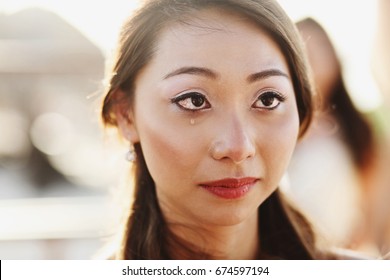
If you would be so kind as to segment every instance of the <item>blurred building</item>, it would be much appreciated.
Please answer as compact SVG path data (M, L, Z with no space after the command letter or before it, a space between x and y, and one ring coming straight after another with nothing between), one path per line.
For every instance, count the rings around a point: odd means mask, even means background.
M102 132L98 120L99 98L102 88L105 60L101 51L76 29L52 12L36 8L31 8L9 15L0 15L0 212L0 259L15 258L88 258L91 252L100 245L99 237L110 217L105 197L114 177L103 149ZM83 252L68 250L72 246L80 248L83 243L87 249ZM26 249L18 251L18 247Z

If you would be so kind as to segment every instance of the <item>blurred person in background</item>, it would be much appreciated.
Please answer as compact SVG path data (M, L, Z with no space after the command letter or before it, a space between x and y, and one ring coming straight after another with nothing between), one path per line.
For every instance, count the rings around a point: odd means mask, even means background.
M377 12L378 16L374 45L372 56L372 64L374 76L383 97L383 104L380 109L381 117L381 171L380 184L374 198L376 203L374 208L375 218L375 225L378 229L375 236L378 241L382 253L390 251L390 172L388 171L390 163L390 75L390 1L386 0L378 0ZM386 256L390 260L390 253Z
M377 172L375 135L371 122L354 104L343 80L341 64L334 47L326 32L320 24L311 18L306 18L296 23L307 49L317 93L316 98L316 108L312 123L306 136L298 145L293 156L289 171L290 188L289 193L306 212L328 241L339 247L363 251L370 254L377 255L378 251L373 241L370 222L371 216L371 203Z

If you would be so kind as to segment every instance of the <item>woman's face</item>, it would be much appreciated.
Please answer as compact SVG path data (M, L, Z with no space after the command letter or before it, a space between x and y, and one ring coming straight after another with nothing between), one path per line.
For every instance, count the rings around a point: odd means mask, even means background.
M147 166L155 183L159 203L164 215L168 220L189 225L234 225L254 216L259 205L276 189L289 161L298 137L299 121L294 91L286 61L278 47L264 31L237 16L214 10L198 12L192 24L172 24L160 34L155 54L150 63L137 75L133 111L128 129L134 131L132 141L140 141Z

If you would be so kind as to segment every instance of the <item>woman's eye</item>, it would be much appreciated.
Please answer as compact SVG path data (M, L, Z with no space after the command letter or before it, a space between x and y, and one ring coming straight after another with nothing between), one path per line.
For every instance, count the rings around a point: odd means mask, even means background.
M253 105L254 108L270 110L272 110L278 107L280 103L284 101L285 97L279 93L272 91L266 91L259 96Z
M188 92L173 98L171 102L176 104L183 109L193 111L201 110L210 108L212 106L210 104L204 95L200 93L196 92Z

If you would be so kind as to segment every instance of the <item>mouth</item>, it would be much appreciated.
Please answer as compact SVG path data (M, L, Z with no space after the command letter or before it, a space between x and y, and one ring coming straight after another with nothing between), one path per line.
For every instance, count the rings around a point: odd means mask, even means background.
M259 180L258 178L250 177L245 177L243 178L227 178L220 180L207 182L203 182L198 185L204 189L217 196L226 199L237 199L245 196L251 189Z

